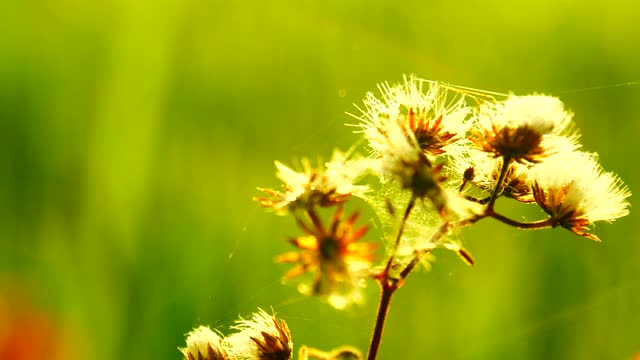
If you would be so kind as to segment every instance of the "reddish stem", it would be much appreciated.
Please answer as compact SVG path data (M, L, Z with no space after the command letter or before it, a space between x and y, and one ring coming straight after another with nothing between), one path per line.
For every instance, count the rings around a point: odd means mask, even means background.
M395 285L390 284L387 279L380 279L381 291L381 296L378 308L376 322L367 357L368 360L376 360L378 352L381 343L384 326L387 314L388 314L392 296L397 288Z

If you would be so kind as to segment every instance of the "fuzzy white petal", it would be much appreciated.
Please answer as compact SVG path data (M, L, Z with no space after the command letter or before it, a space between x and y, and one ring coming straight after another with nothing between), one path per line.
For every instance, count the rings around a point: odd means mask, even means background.
M201 326L188 333L186 342L187 346L184 348L179 349L184 355L191 354L192 358L198 359L200 354L204 356L208 356L208 345L215 351L225 352L222 348L222 338L215 332L206 326Z
M511 95L504 101L494 104L488 103L483 105L480 110L479 122L482 127L487 128L495 127L500 128L506 127L515 128L527 126L535 130L541 135L550 134L561 134L568 129L571 124L572 114L564 109L564 105L558 98L544 95L533 95L521 96Z
M566 188L566 193L563 206L582 211L591 223L598 221L606 221L610 222L618 218L625 216L629 213L628 208L629 204L626 200L631 194L616 174L605 172L597 161L597 154L578 151L560 153L552 156L533 168L533 178L544 190L555 190Z
M228 336L224 339L224 343L227 348L229 353L233 359L240 360L258 359L259 351L258 347L253 339L261 339L264 332L277 338L281 338L275 323L275 316L270 314L259 308L258 312L254 313L250 319L239 319L233 327L237 332ZM289 338L288 348L293 350L293 345Z

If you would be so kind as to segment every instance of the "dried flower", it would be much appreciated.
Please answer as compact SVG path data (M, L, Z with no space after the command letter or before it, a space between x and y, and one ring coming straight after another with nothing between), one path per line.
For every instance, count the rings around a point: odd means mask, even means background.
M598 237L588 232L588 227L592 225L597 221L613 221L628 214L628 208L629 204L626 200L631 194L616 174L605 172L597 162L597 155L579 151L554 155L532 169L533 193L537 204L552 217L555 226L562 226L576 234L598 241Z
M370 138L371 144L378 144L377 148L380 150L377 172L384 183L393 178L399 181L403 189L408 189L419 199L429 198L442 216L446 213L446 198L441 183L446 179L441 173L442 165L433 166L427 157L418 145L414 137L408 135L404 124L400 121L385 122L386 127L377 134L383 137L381 139Z
M451 163L451 167L449 170L456 174L466 174L469 176L466 180L486 192L491 193L495 187L501 171L503 162L503 158L496 158L477 150L472 149L463 157L456 157ZM529 167L519 163L514 163L509 166L501 187L498 191L498 195L509 197L527 203L534 201L529 180Z
M367 139L376 158L402 158L406 161L413 157L414 147L426 155L439 155L454 150L457 142L463 138L470 126L470 122L466 121L469 111L464 102L464 97L456 93L452 98L451 93L437 83L419 79L414 76L409 78L405 77L403 83L392 86L386 83L379 86L382 99L378 99L374 94L368 93L364 101L365 108L357 118L362 121L359 126Z
M502 157L522 163L536 163L555 151L544 141L547 136L569 135L572 140L578 139L576 135L570 135L572 114L566 111L562 102L557 98L550 96L539 95L519 96L511 95L505 101L494 103L486 103L481 106L476 118L476 124L472 140L478 148L497 157Z
M381 100L370 92L364 101L365 109L358 118L362 121L359 126L369 142L374 158L378 160L378 174L384 182L392 178L398 179L402 187L410 190L416 198L429 198L442 217L447 213L447 198L440 184L445 178L441 173L442 165L434 165L429 156L454 155L466 150L468 142L465 137L471 123L467 119L469 108L465 105L464 98L460 93L452 93L438 83L412 77L405 77L403 83L391 86L385 83L380 86Z
M302 284L299 288L302 292L314 295L327 296L330 303L337 308L345 307L348 303L359 301L359 291L361 280L368 275L373 257L372 252L376 244L356 242L369 230L366 225L354 230L354 225L360 213L355 213L343 221L343 208L339 207L334 214L330 225L327 229L314 211L307 211L311 226L299 219L298 223L306 235L289 240L301 252L291 252L280 255L275 260L279 262L299 263L285 274L285 279L290 279L309 271L313 276L312 287Z
M284 320L278 319L274 315L270 315L260 308L256 314L255 312L250 320L239 319L232 328L238 331L224 339L224 343L233 359L240 360L288 360L292 358L293 350L293 345L289 328Z
M186 341L187 345L185 348L179 348L186 360L231 360L222 344L222 338L208 327L204 326L200 326L189 333Z
M298 209L310 209L316 206L326 207L342 203L352 195L361 196L368 190L367 186L353 184L366 172L368 165L367 160L355 155L343 153L337 150L333 154L332 160L320 169L313 168L308 160L302 160L303 172L297 172L279 162L275 162L277 169L277 177L284 182L283 191L258 188L272 197L268 198L258 197L254 198L261 206L274 209L277 213L281 214Z

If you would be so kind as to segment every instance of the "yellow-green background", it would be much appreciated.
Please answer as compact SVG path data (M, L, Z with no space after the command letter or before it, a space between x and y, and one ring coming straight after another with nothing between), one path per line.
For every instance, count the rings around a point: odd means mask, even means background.
M340 313L279 283L286 266L272 264L272 257L290 248L283 239L298 232L291 219L271 216L251 202L258 186L277 186L272 160L328 157L334 146L346 148L359 137L342 124L354 121L345 114L381 81L399 81L405 73L471 87L524 94L534 91L557 95L575 112L585 149L599 152L605 168L619 173L633 192L638 184L639 85L597 87L640 80L640 7L632 0L511 2L505 1L325 1L321 2L87 1L6 1L0 13L0 289L20 287L31 296L33 307L48 314L62 335L62 359L178 359L185 332L202 323L225 330L237 316L270 306L289 322L295 345L307 344L326 349L347 343L366 349L375 310L377 288L369 286L367 305ZM605 241L599 244L561 230L524 233L488 220L464 235L478 265L470 269L449 254L441 254L432 271L416 273L394 299L381 351L382 359L629 359L640 350L640 239L633 207L631 215L613 224L600 224L595 231ZM507 213L509 202L498 206Z

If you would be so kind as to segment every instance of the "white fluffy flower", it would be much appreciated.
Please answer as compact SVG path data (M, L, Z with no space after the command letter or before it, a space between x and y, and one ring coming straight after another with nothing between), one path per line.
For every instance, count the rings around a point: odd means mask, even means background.
M291 340L291 334L285 321L276 318L275 315L270 315L260 308L249 320L239 319L233 327L237 332L225 338L224 343L233 359L238 360L268 359L279 360L288 360L292 358L293 348L293 344Z
M378 174L384 182L392 178L398 179L404 189L409 189L416 198L429 198L442 217L448 213L446 197L441 185L444 178L441 174L442 164L438 165L434 164L434 157L451 156L466 150L466 136L471 123L466 120L471 110L466 106L463 94L450 91L439 83L420 79L411 76L402 83L391 86L386 83L379 86L380 98L369 92L364 101L365 108L357 118L361 120L359 126L367 140L378 165Z
M186 342L187 346L179 349L187 360L230 360L224 348L222 342L222 338L208 327L204 326L201 326L188 333Z
M448 170L458 177L461 177L467 171L472 171L471 183L484 192L491 193L495 187L501 171L503 162L503 158L496 158L484 152L478 150L470 149L468 153L464 156L455 157L452 161ZM503 181L502 188L499 190L498 195L510 197L523 202L530 202L534 200L531 194L529 177L530 170L528 166L517 163L511 163Z
M490 153L496 157L503 157L523 163L535 163L555 152L556 141L550 138L555 138L567 136L565 140L559 140L563 145L567 140L576 147L577 135L573 132L572 114L564 109L563 103L556 97L540 95L516 96L512 95L503 101L494 103L486 103L481 106L476 116L476 123L474 131L475 136L473 140L480 150Z
M362 196L368 191L368 186L355 184L368 170L370 161L359 156L345 153L335 150L332 159L319 169L312 167L307 159L302 160L303 171L298 172L277 161L275 163L277 170L276 176L284 183L282 192L270 189L259 189L269 194L271 198L255 198L262 206L271 208L280 214L284 214L288 210L294 210L299 208L308 209L317 206L330 206L344 202L351 196Z
M549 157L532 169L533 174L534 194L536 201L554 220L554 225L560 225L579 235L598 240L596 236L587 232L589 227L596 221L606 221L610 222L627 215L629 204L626 200L631 194L616 174L605 172L597 161L597 155L579 151L560 153Z
M460 139L464 138L470 126L467 117L470 111L464 102L464 97L457 93L453 94L436 82L419 79L412 75L402 83L391 86L386 83L379 85L381 98L376 97L373 93L368 93L364 101L365 108L360 116L355 117L362 121L359 126L367 139L376 158L387 158L410 161L416 157L416 152L428 155L438 155L455 150Z
M564 105L557 97L542 95L532 95L522 96L510 95L507 99L496 104L484 104L481 110L481 115L478 119L482 127L487 128L494 126L500 128L506 127L515 128L526 126L536 131L542 135L547 134L561 134L571 125L572 114L564 109Z

